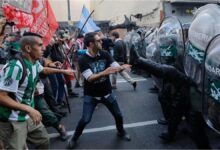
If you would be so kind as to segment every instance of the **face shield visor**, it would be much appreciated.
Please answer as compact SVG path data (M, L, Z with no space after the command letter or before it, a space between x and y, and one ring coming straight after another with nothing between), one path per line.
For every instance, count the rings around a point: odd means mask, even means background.
M204 63L204 60L205 50L209 42L216 34L220 33L220 17L219 19L220 11L218 5L211 4L202 7L198 9L194 18L194 19L191 24L189 29L188 36L189 41L187 43L185 54L184 62L184 66L185 74L193 80L197 85L197 88L201 93L202 89L202 78L203 80L202 73L202 63Z

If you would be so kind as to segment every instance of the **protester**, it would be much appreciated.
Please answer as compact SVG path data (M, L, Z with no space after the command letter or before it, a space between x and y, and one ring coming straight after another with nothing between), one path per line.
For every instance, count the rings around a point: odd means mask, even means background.
M35 97L34 95L35 100L34 101L36 110L37 110L41 113L42 117L42 121L45 126L51 126L53 127L59 132L61 140L65 141L67 139L67 135L66 130L64 125L60 123L60 118L57 117L54 112L51 111L44 98L44 85L42 81L45 79L40 79L37 83L35 93Z
M49 149L49 138L47 132L45 128L41 122L42 118L41 114L34 107L34 99L33 97L37 79L40 72L44 72L46 74L55 73L59 73L72 74L74 70L68 70L48 68L47 67L43 68L39 63L38 59L42 56L43 41L41 36L35 33L27 32L21 39L20 44L22 52L21 56L23 60L22 62L15 59L8 62L3 68L1 72L0 85L0 138L3 142L5 147L8 149L26 149L26 142L30 142L32 144L38 149ZM22 78L23 73L26 68L27 73L24 79L22 85L20 82Z
M64 63L65 59L65 55L63 47L63 40L60 35L60 37L55 37L54 43L52 40L52 43L47 46L45 51L44 52L44 57L50 57L53 62L60 61L58 62ZM56 101L57 105L61 105L65 102L63 101L65 92L64 83L65 85L64 76L62 74L52 74L54 75L49 75L49 80L50 78L51 83L53 83L52 89L54 96L56 99ZM69 92L68 94L77 98L78 94L73 92L71 93Z
M52 105L50 101L55 101L54 98L55 97L48 96L51 98L47 99L45 99L49 97L44 95L48 95L51 93L45 93L50 91L47 89L49 85L47 85L49 80L46 75L42 74L40 74L40 77L37 83L35 93L35 108L41 113L42 117L42 121L45 126L49 127L51 126L57 130L60 135L61 140L65 141L67 138L67 133L64 125L62 124L61 123L61 118L63 117L63 113L59 110L56 109L56 107L52 106L49 107L48 104ZM41 58L40 61L41 65L45 67L51 67L55 68L60 66L62 64L59 62L53 62L47 59L43 58ZM55 107L55 112L52 111L52 109L53 109L53 111ZM53 100L50 99L53 98Z
M79 58L79 62L80 70L84 78L84 97L83 112L82 117L78 123L74 135L72 135L68 142L68 148L75 148L78 139L82 133L84 128L90 121L92 117L95 108L98 103L102 103L106 106L113 116L115 120L118 133L118 136L130 142L130 137L124 129L123 124L123 117L117 102L114 94L112 93L110 80L108 75L118 72L122 71L125 69L130 68L130 65L125 64L121 66L116 62L115 62L111 56L108 52L102 50L102 43L101 39L97 33L92 32L85 35L84 41L86 46L88 50L86 54Z
M77 71L76 76L76 80L75 87L78 88L78 87L82 86L83 82L82 76L79 69L78 59L79 55L79 51L84 49L85 45L84 47L84 36L83 34L79 34L77 38L75 48L73 60L73 63ZM81 81L81 85L80 84Z

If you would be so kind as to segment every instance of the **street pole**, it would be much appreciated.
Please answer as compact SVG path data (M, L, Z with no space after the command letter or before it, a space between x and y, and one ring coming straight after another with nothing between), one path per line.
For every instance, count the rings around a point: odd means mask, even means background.
M70 6L70 0L67 0L68 12L68 21L71 21L71 17Z

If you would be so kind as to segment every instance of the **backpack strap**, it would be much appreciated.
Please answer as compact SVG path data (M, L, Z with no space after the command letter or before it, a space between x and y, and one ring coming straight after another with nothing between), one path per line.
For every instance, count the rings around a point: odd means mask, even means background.
M22 74L22 76L20 80L19 79L19 83L18 87L20 87L23 83L27 75L27 68L21 55L21 53L18 53L12 57L11 58L10 60L16 60L20 61L21 64L23 69ZM11 92L10 91L9 95L11 98L15 100L16 98L15 94Z
M17 60L20 61L21 64L23 69L22 74L22 76L20 80L19 81L19 87L22 85L27 75L27 68L25 64L24 60L21 55L21 53L19 53L17 54L12 58Z

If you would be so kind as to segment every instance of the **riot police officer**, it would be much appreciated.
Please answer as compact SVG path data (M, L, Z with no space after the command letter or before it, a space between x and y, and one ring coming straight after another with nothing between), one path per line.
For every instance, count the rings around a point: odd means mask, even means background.
M189 124L192 130L192 137L194 141L198 148L210 148L209 140L205 132L205 121L203 115L202 116L203 110L203 106L204 104L202 100L203 91L202 88L204 84L203 79L204 79L204 75L202 71L205 57L205 50L209 42L216 34L220 33L220 27L219 29L220 21L219 17L220 13L220 9L218 5L212 4L208 4L198 9L192 22L189 29L188 36L189 34L189 39L186 50L184 56L184 71L185 73L180 72L179 70L172 66L162 65L156 63L142 58L138 57L137 64L141 64L142 68L147 70L156 76L165 78L176 84L188 87L189 91L190 109ZM209 122L214 123L210 116ZM212 71L217 69L211 69L213 67L208 68ZM212 94L217 93L212 90ZM208 67L206 62L206 70ZM215 85L214 83L209 85ZM211 113L212 109L209 109ZM138 56L136 52L136 56Z

